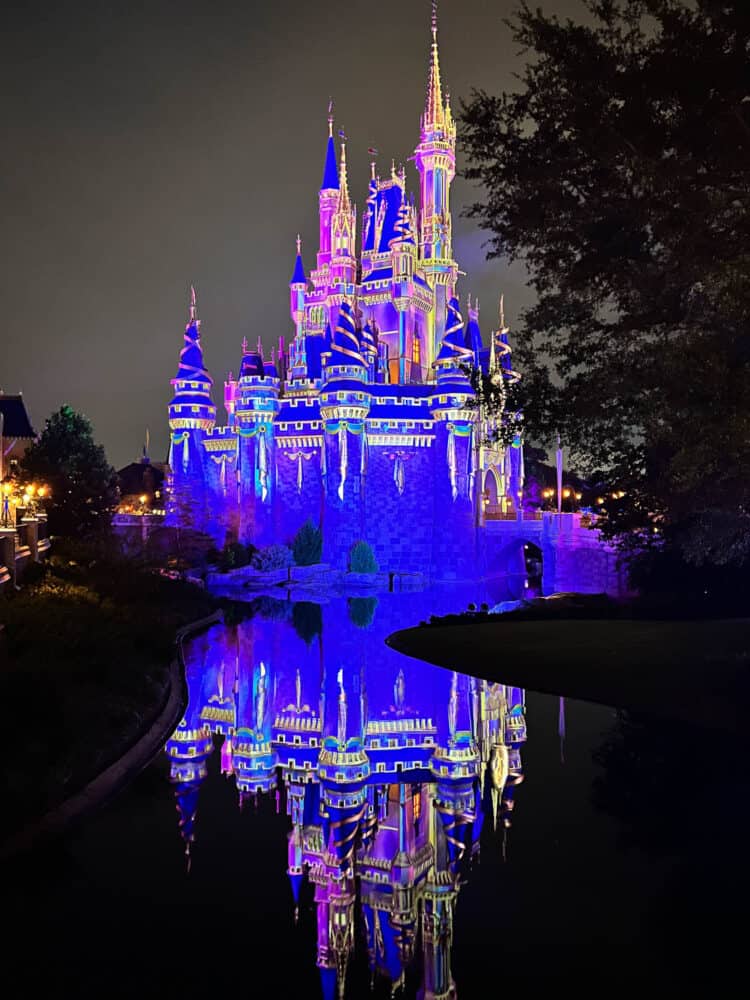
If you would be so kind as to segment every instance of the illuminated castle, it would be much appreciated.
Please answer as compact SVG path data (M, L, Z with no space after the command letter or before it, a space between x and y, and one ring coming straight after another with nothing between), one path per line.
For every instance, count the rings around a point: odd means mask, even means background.
M220 771L236 785L239 806L266 796L289 816L287 872L291 888L290 902L317 943L316 954L324 1000L343 997L357 948L365 949L372 976L389 979L394 989L417 969L422 981L418 995L426 1000L449 1000L457 995L450 966L454 916L460 888L479 849L484 823L488 824L483 844L504 853L516 788L523 779L521 749L527 738L523 690L408 661L387 646L383 638L398 626L415 619L425 595L401 594L382 598L354 598L321 608L272 602L268 614L234 626L217 626L191 641L185 657L189 700L185 716L167 745L180 834L190 868L195 847L201 785ZM224 738L217 759L211 759L214 738ZM262 866L267 860L257 852L251 862Z
M227 425L217 425L209 375L204 364L194 292L170 407L172 490L171 520L208 530L220 545L232 539L261 544L289 539L309 516L323 524L325 561L340 567L353 541L366 538L384 569L447 569L448 576L474 555L485 501L506 512L518 509L523 487L523 461L520 440L512 448L487 448L466 366L482 367L498 380L514 378L504 322L485 348L479 328L479 305L469 303L465 324L457 296L458 265L453 257L450 188L455 172L455 124L441 85L436 19L433 15L427 94L414 160L418 174L418 199L408 193L406 171L394 169L383 179L372 164L365 210L360 221L350 196L344 139L337 157L331 113L319 201L319 247L314 268L306 273L299 239L289 290L294 336L287 346L283 336L268 356L244 343L238 378L230 374L223 388Z

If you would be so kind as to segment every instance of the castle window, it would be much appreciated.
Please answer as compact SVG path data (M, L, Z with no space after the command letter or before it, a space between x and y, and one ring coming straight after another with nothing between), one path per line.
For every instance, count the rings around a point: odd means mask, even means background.
M192 412L195 413L199 412L200 407L197 405L192 405L191 408Z

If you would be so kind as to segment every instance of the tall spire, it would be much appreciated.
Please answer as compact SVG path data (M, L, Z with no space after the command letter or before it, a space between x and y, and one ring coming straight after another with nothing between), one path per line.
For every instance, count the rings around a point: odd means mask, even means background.
M321 188L322 191L333 190L338 190L339 184L337 170L335 146L333 136L333 100L329 101L328 116L328 136L323 178Z
M425 112L423 118L423 129L442 128L445 123L445 115L443 103L437 37L437 0L432 0L432 18L431 29L432 37L429 76Z
M195 324L197 319L197 314L196 293L193 285L191 285L190 292L189 319L191 324Z
M339 195L337 207L337 212L349 212L351 208L348 186L346 155L346 140L343 139L341 145L341 152L339 181L338 185L339 189Z

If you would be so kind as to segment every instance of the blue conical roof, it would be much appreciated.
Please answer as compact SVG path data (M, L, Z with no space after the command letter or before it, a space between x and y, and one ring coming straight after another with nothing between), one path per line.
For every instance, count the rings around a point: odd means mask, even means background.
M350 305L345 299L341 306L335 332L333 336L331 365L364 365L358 336L355 327L353 313Z
M296 256L295 264L292 276L289 284L306 284L306 278L300 251Z
M335 147L333 137L329 136L327 144L326 155L323 177L322 181L321 190L339 190L339 181Z
M476 359L478 359L479 353L483 348L480 326L474 310L470 310L470 316L469 321L466 327L464 341L466 348L472 351Z
M185 329L184 338L184 345L181 351L179 368L176 376L176 380L183 380L201 382L211 386L213 380L205 369L200 342L199 321L192 318Z
M376 221L378 205L378 198L377 181L373 176L369 182L367 202L367 216L364 251L375 251L375 237Z
M451 361L458 365L472 361L472 353L464 344L463 323L458 298L454 297L449 300L447 308L446 327L445 332L437 359L437 363Z

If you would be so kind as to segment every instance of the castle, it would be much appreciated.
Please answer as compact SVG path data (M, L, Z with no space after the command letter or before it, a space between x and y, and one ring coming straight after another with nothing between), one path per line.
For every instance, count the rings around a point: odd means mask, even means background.
M478 303L469 302L466 325L457 299L458 263L453 259L450 190L455 173L456 130L449 103L442 91L435 16L433 12L427 95L414 159L419 177L418 201L407 191L406 171L393 168L384 180L373 163L359 241L357 212L350 197L343 132L338 159L330 110L319 209L319 245L314 270L306 273L299 238L290 287L290 309L295 335L287 346L283 336L267 358L259 340L256 350L244 343L238 378L229 375L223 387L227 424L218 426L211 394L212 380L204 364L194 291L170 407L172 494L169 516L173 523L188 523L213 535L219 545L232 540L262 544L288 540L311 515L323 528L325 561L343 569L352 544L359 539L369 541L383 570L428 570L435 579L460 575L478 557L485 504L502 514L519 508L523 487L523 449L519 439L509 449L490 444L467 372L472 365L490 373L497 382L515 379L504 322L485 347L480 330Z

